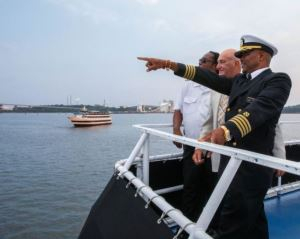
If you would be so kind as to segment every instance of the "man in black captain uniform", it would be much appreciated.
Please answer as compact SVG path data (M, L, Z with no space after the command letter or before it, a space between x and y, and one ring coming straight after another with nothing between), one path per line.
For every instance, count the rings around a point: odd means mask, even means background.
M235 54L241 61L243 73L232 79L224 78L199 67L177 63L167 60L139 57L146 62L147 71L162 69L171 69L177 75L206 86L223 94L229 95L229 101L225 116L225 124L214 130L206 136L202 140L219 144L248 150L272 156L272 151L274 143L275 128L283 108L288 98L291 87L291 81L288 75L284 73L273 73L269 67L272 57L277 54L277 48L270 43L252 35L246 35L241 38L241 46L239 51ZM272 179L273 169L268 168L246 162L242 162L222 202L217 219L217 225L212 236L219 239L268 239L268 227L264 209L263 200ZM222 155L219 173L222 173L228 161L228 157ZM201 154L194 155L193 161L198 164L202 163Z

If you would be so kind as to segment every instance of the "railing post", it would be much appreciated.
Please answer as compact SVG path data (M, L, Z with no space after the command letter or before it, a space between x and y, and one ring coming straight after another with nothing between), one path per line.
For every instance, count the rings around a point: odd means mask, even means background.
M149 152L150 140L150 136L148 132L144 143L143 152L143 182L147 185L149 185Z
M232 156L226 167L213 192L209 199L200 216L197 222L193 232L189 238L191 239L198 238L197 235L198 234L206 231L210 223L222 200L232 181L240 165L242 160L239 160Z
M277 184L279 191L277 193L277 194L281 194L282 190L282 176L279 176L278 179L277 183L278 181L278 186Z
M124 166L127 170L129 169L137 155L140 151L144 144L144 143L148 136L148 134L144 132L140 138L136 145L132 151L130 155L126 161L125 165Z

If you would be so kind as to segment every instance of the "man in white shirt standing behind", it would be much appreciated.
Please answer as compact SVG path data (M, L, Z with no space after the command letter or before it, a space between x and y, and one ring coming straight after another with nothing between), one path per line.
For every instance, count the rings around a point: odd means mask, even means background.
M182 89L181 94L175 106L175 109L173 117L173 133L177 135L183 135L183 134L180 128L183 122L184 129L183 131L185 136L190 138L197 139L199 138L200 132L210 131L211 129L203 130L203 125L209 118L211 103L211 90L206 87L191 81L186 81ZM210 162L210 161L202 165L198 166L193 163L192 158L194 152L194 148L187 145L183 145L183 185L182 210L185 216L191 220L196 221L204 206L213 188L211 184L212 177ZM199 61L199 66L210 71L217 73L217 60L220 54L210 51L203 56ZM182 147L181 143L173 142L178 148Z

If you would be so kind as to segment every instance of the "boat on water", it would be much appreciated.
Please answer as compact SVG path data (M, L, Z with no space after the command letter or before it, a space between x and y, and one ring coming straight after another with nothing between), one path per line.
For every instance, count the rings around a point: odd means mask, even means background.
M269 223L269 229L270 239L278 239L285 238L294 239L299 238L300 230L300 140L292 140L285 142L287 159L282 159L240 149L223 146L195 140L169 133L165 129L171 125L153 124L133 126L143 133L127 159L119 160L115 165L115 171L103 192L93 206L78 239L117 239L121 238L136 239L140 238L147 239L178 239L184 231L189 234L189 239L211 239L212 237L206 233L208 227L238 169L243 161L285 171L286 172L282 177L274 178L273 183L265 198L265 208ZM174 141L232 157L231 158L208 201L197 221L191 221L180 212L181 205L182 185L182 153L157 155L150 155L150 139L155 140L157 136L166 141ZM292 124L300 122L282 122L282 124Z
M83 113L70 116L68 118L75 127L83 127L94 126L107 125L112 124L112 119L111 115L107 112L93 111L88 111L85 107L80 111Z

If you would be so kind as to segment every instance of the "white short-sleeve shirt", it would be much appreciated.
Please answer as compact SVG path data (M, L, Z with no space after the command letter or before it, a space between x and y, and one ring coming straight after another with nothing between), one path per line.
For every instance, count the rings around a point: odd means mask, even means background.
M197 139L199 136L203 125L211 114L211 109L210 111L211 103L211 90L206 87L196 83L192 81L186 81L182 89L181 94L178 99L175 105L175 110L180 110L183 116L184 133L186 137Z

